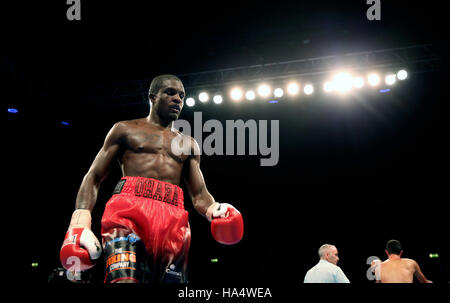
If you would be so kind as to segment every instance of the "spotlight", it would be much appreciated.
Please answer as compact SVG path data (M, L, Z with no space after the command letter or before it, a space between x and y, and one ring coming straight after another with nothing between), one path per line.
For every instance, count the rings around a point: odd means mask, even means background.
M213 98L213 102L216 104L221 104L223 100L222 96L220 95L215 95Z
M408 74L406 71L407 70L400 70L399 72L398 70L397 77L399 80L403 80L407 78Z
M379 84L380 80L379 76L376 74L370 74L368 77L368 81L371 86L375 86Z
M343 93L349 91L352 87L352 76L348 73L344 72L340 72L342 73L339 73L334 77L333 82L334 88L338 91Z
M324 91L328 93L332 91L334 87L333 88L333 83L329 81L326 81L323 86Z
M364 86L364 79L361 77L357 77L353 78L353 86L356 88L360 88Z
M239 88L235 88L231 90L231 98L235 101L240 101L242 99L243 93L241 89Z
M201 92L199 95L199 100L204 103L205 101L206 103L209 99L209 97L207 93L205 92Z
M14 108L8 108L7 112L8 111L10 113L18 113L18 110Z
M296 95L298 93L299 89L299 88L298 84L293 82L293 83L288 84L287 89L288 93L291 95Z
M247 100L254 100L256 96L254 91L250 90L246 92L245 96Z
M314 88L312 84L308 84L304 86L304 93L308 95L312 94L314 92Z
M191 107L195 105L195 101L194 98L190 97L188 98L187 98L185 102L187 106Z
M263 84L259 86L257 92L258 90L258 94L263 97L268 97L271 91L270 87L268 85L264 84Z
M388 85L393 85L396 81L396 75L394 74L390 74L386 76L385 79L385 83Z
M68 126L70 124L68 122L62 121L61 124L64 125Z
M279 88L276 88L274 91L274 96L278 98L282 97L284 94L284 93L283 89Z

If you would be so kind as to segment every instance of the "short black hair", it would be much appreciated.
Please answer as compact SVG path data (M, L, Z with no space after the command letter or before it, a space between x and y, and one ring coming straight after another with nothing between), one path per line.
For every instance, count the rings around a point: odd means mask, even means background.
M164 74L158 76L153 79L150 85L149 92L148 94L150 98L151 93L152 94L156 95L163 86L163 82L166 80L168 80L173 79L182 82L177 76L170 74Z
M399 255L402 250L401 243L397 240L391 239L393 240L389 240L386 244L386 250L387 250L389 254L395 254Z

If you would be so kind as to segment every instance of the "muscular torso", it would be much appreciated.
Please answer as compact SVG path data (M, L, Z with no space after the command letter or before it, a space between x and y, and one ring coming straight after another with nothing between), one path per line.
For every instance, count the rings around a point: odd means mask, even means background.
M404 259L392 260L387 260L381 264L380 272L381 278L381 283L412 283L415 271L414 261L410 259L402 258Z
M127 121L122 121L122 131L120 141L120 151L118 156L122 171L124 176L139 176L153 178L174 184L179 186L182 171L184 163L188 157L188 153L179 155L173 153L171 146L173 138L181 135L178 131L167 128L163 128L149 123L147 118Z

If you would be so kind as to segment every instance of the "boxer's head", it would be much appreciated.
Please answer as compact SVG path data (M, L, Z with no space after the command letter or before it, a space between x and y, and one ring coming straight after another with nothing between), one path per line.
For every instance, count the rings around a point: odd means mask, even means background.
M338 252L337 248L333 245L327 244L325 244L320 247L318 252L320 259L326 260L331 263L337 265L338 261L339 261Z
M178 119L184 104L185 92L184 87L180 79L173 75L168 74L164 75L160 75L152 80L149 91L149 97L153 111L164 121L173 121Z
M388 256L392 254L398 255L401 256L403 252L401 245L401 243L397 240L389 240L386 245L386 253Z

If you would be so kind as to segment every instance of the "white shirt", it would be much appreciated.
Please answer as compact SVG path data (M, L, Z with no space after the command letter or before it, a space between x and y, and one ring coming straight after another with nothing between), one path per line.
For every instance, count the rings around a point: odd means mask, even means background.
M350 282L340 267L329 262L321 259L318 263L307 272L304 279L304 283L350 283Z

